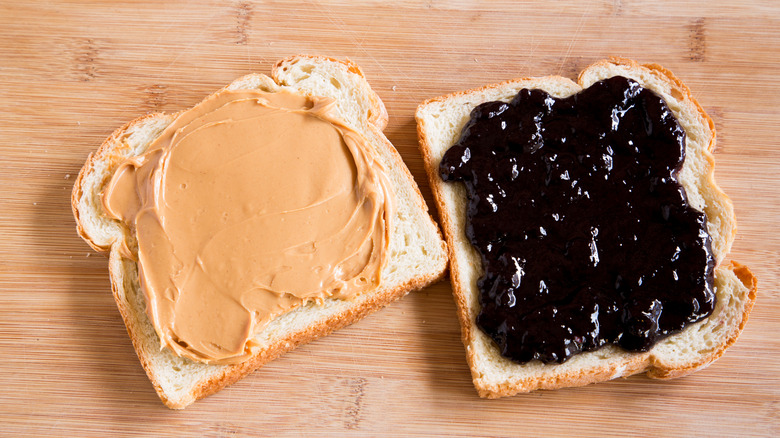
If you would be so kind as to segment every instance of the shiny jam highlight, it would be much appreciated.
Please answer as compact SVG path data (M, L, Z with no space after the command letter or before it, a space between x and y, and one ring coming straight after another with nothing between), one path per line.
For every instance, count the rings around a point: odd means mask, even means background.
M562 363L574 355L613 343L629 351L647 351L658 341L711 314L715 304L713 281L714 260L704 214L688 205L685 191L676 178L685 157L685 133L662 98L625 77L614 77L596 83L577 94L559 100L540 90L523 89L511 102L489 102L475 107L458 143L447 151L439 167L442 180L464 182L468 197L466 236L481 255L484 274L478 281L480 308L477 325L495 341L504 356L522 364L532 360Z

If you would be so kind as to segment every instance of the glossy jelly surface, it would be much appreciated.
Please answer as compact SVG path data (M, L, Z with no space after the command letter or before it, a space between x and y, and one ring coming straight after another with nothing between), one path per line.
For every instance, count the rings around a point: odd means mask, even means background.
M475 108L459 142L447 151L439 167L444 181L460 181L466 185L468 200L466 236L480 253L485 274L478 281L481 309L476 322L497 344L504 356L521 363L533 360L562 363L575 354L615 343L628 351L646 351L658 341L711 314L715 301L713 282L714 260L704 214L689 206L684 189L676 179L685 157L685 133L661 97L630 79L618 76L598 82L569 98L557 99L540 90L521 90L511 103L487 102Z

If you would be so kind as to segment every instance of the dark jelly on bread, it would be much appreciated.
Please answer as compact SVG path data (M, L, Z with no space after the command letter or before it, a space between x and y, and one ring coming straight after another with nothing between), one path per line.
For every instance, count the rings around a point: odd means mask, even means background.
M714 307L713 272L715 263L704 213L691 207L676 177L685 157L685 133L661 97L632 80L618 76L598 82L575 95L560 100L541 90L522 89L511 102L487 102L474 109L458 143L447 151L438 169L443 180L464 182L468 197L466 236L481 255L484 274L478 281L481 309L477 319L478 326L496 342L504 356L521 363L536 360L561 363L578 353L614 343L629 351L648 351L654 343L709 315Z

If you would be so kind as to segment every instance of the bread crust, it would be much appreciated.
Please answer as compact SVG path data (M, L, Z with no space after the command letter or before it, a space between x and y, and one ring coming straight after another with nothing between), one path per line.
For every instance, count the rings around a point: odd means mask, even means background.
M83 194L83 185L85 177L94 169L96 162L101 160L106 161L111 159L112 154L119 146L122 136L133 127L139 126L151 119L159 117L169 117L172 119L176 114L168 116L163 113L152 113L139 117L129 122L117 129L107 138L103 142L97 151L89 154L85 163L78 175L75 181L71 196L71 205L76 223L78 233L86 243L96 251L106 255L111 248L111 242L105 243L96 242L93 237L85 228L81 215L79 203Z
M127 268L122 264L132 262L122 256L119 249L121 245L128 244L127 229L117 221L111 221L116 229L110 240L100 235L85 219L84 211L99 208L98 216L102 215L102 206L84 205L85 180L100 176L104 185L113 173L112 169L128 155L124 139L132 130L152 122L167 126L178 114L155 113L140 117L122 126L104 141L97 151L89 155L75 182L71 202L78 233L96 251L108 254L112 292L138 357L157 394L169 409L182 409L196 400L208 396L237 381L261 366L286 352L354 322L409 293L441 279L446 272L447 262L445 246L441 233L431 217L426 204L411 174L400 155L382 132L387 123L387 113L381 100L368 84L361 69L351 61L318 56L298 55L281 60L274 65L271 78L277 87L285 85L280 77L286 65L302 61L339 68L347 74L358 76L359 91L367 95L371 106L367 126L368 132L363 131L380 150L384 165L391 167L402 183L409 186L410 203L427 218L429 229L420 231L434 233L440 248L430 248L433 267L424 272L415 273L393 287L386 287L359 299L360 305L350 305L345 309L313 324L274 340L246 362L224 366L203 365L218 370L194 384L184 396L172 396L163 387L158 369L153 365L151 354L144 346L146 340L138 318L148 318L145 313L138 316L128 301L126 294L130 287L126 276ZM237 79L233 84L259 78L258 74ZM98 165L105 165L103 169L98 169Z
M580 386L645 372L649 377L661 379L679 377L705 367L721 356L728 347L734 343L744 327L756 298L757 283L755 277L747 267L736 262L721 263L736 234L736 224L730 200L716 184L713 176L714 160L711 154L715 146L715 127L713 121L693 97L689 89L668 70L656 64L641 64L629 59L613 57L595 63L583 70L575 83L559 76L515 79L429 99L419 105L416 114L419 145L430 186L434 196L448 248L453 293L461 329L461 337L476 390L483 398L497 398L535 390ZM668 363L654 354L655 349L642 353L622 353L622 359L580 369L557 372L529 372L531 376L486 377L480 364L487 360L505 361L495 347L487 353L479 352L476 336L487 338L476 325L476 314L468 304L476 292L476 284L466 284L470 274L461 272L460 267L467 265L469 257L458 251L458 244L464 244L474 251L463 230L456 225L454 207L447 200L446 190L463 190L447 187L440 177L438 169L440 159L435 154L442 145L431 142L433 132L431 113L445 105L467 105L469 111L479 104L491 100L484 97L499 90L535 88L529 84L551 82L565 86L569 84L584 89L586 75L599 69L612 69L616 67L652 75L658 78L695 109L711 136L703 156L709 167L705 186L724 207L726 217L724 229L725 251L715 255L719 263L716 274L734 273L741 284L742 307L738 315L731 320L727 336L709 352L683 364ZM437 117L441 117L450 107L440 111ZM460 133L463 125L454 127ZM449 193L462 193L465 197L465 191Z
M347 71L360 77L367 84L364 73L360 67L349 58L339 59L318 55L295 55L279 60L272 68L272 77L277 83L281 84L284 82L279 80L280 76L286 65L296 62L302 59L314 62L329 62L342 64ZM369 93L369 98L375 110L368 118L368 123L382 131L386 128L388 121L388 115L384 104L377 94L368 86L363 90Z

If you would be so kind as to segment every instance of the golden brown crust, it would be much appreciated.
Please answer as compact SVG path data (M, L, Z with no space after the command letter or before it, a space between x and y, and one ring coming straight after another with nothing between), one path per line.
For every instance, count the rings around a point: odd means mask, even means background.
M757 296L757 279L748 267L732 260L731 262L719 268L731 271L735 274L741 283L746 286L749 290L746 302L744 306L742 314L737 325L732 327L728 337L717 349L707 356L685 368L680 369L659 367L648 370L647 375L652 378L664 379L669 378L681 377L702 368L707 366L722 356L726 349L735 343L741 332L744 328L748 320Z
M707 177L707 183L709 188L714 191L718 198L731 205L731 200L720 188L716 183L714 177L715 161L712 153L715 149L717 133L714 122L695 98L689 88L669 70L657 64L652 63L644 64L640 64L630 59L617 57L610 58L593 64L584 69L578 78L578 84L582 85L582 80L583 74L592 68L597 68L601 65L606 63L617 65L625 66L632 69L639 69L644 68L655 74L663 77L666 82L672 86L673 90L672 94L677 93L685 97L682 99L693 104L701 117L706 123L711 134L711 138L707 147L707 152L704 156L708 163L710 171ZM732 226L730 230L729 243L735 239L737 231L737 225L735 220L731 221Z
M81 213L78 207L79 201L83 193L84 177L93 170L96 161L107 160L109 155L117 148L121 138L125 133L133 127L143 124L152 118L164 116L167 117L164 113L151 113L144 116L139 117L129 122L117 129L107 138L103 142L96 152L90 153L84 165L81 169L75 181L71 196L71 205L77 227L78 234L84 239L86 243L96 251L103 253L110 251L111 245L101 245L95 242L85 229L81 217Z
M633 355L628 361L620 364L620 370L614 365L609 367L597 368L574 374L565 374L557 375L552 378L526 379L520 381L495 385L476 385L480 397L493 399L541 389L548 390L580 386L609 380L616 376L616 371L620 371L618 375L626 377L636 374L645 373L648 377L656 379L666 379L682 377L707 366L719 358L737 339L748 319L756 298L757 286L757 279L747 267L733 261L723 268L734 272L742 283L749 288L748 301L745 306L738 325L733 327L728 339L709 355L701 357L699 361L692 363L680 368L667 367L661 364L657 364L654 357L651 353L641 353Z
M473 379L476 383L478 376L474 364L474 353L469 348L472 327L470 320L466 298L466 292L462 290L463 281L461 279L461 273L459 269L455 269L451 266L457 259L455 252L456 245L455 238L457 233L449 215L445 214L446 210L444 204L441 181L432 156L432 151L427 136L423 119L416 116L417 122L418 146L423 158L423 164L437 209L439 221L444 233L450 268L449 273L461 331L461 341L467 351L467 360L469 364ZM439 102L448 96L430 99L418 106L418 110L431 102Z
M411 279L395 288L373 296L359 308L350 308L339 314L332 316L323 323L309 327L304 331L287 338L281 339L255 357L243 363L230 366L220 375L201 383L193 391L193 401L217 392L224 387L234 383L253 371L284 353L304 344L358 321L367 315L406 295L411 291L440 280L446 274L446 260L437 274L430 276L419 276ZM385 116L384 122L381 118L373 120L370 127L398 169L402 171L407 183L414 188L416 205L430 215L428 208L417 185L399 153L381 132L387 122ZM351 72L364 76L357 65L348 60L340 60L319 56L305 56L314 60L325 60L342 63ZM275 64L272 75L275 80L279 77L276 69L293 58L285 58ZM436 227L437 232L441 240L441 231ZM384 107L380 102L380 106L384 112ZM179 407L169 406L175 409Z
M243 363L229 366L223 373L200 383L192 392L193 401L210 395L235 382L279 356L302 345L329 334L334 331L352 324L392 302L403 297L411 291L428 285L442 278L444 270L441 274L414 278L395 288L373 296L360 307L352 307L341 313L332 316L322 323L308 327L305 331L299 332L290 337L279 340L251 359ZM165 404L174 409L180 409L186 406L173 406L167 403Z
M475 385L480 377L475 365L475 352L469 348L471 342L473 326L470 320L467 301L467 292L463 290L463 283L460 270L452 267L454 262L458 259L456 255L456 236L459 235L449 216L445 212L444 202L442 190L442 183L438 175L437 165L432 155L432 149L427 137L424 117L420 117L420 109L434 103L441 103L454 98L482 93L491 90L499 89L516 83L534 79L526 77L483 86L428 99L418 106L415 116L417 122L418 148L423 158L423 166L435 201L439 222L444 233L450 269L451 285L461 330L461 341L467 351L467 359Z
M575 372L558 373L506 380L495 384L485 383L477 366L478 354L472 346L475 334L475 323L469 313L468 292L457 265L460 261L456 252L456 242L463 239L463 231L456 228L446 206L443 190L444 184L438 176L438 164L433 156L433 147L428 137L426 122L423 112L431 104L445 103L462 96L479 95L491 90L505 88L535 78L520 78L429 99L419 105L416 115L419 145L430 186L434 196L447 244L451 267L450 272L453 292L462 333L461 338L466 349L467 359L478 394L485 398L497 398L540 389L555 389L566 387L582 386L592 383L609 380L618 376L627 376L644 372L651 378L669 378L682 376L707 366L723 354L726 349L735 342L747 320L756 297L756 279L746 267L735 262L717 268L732 271L750 291L738 323L733 327L726 340L709 354L700 357L698 361L676 368L660 362L651 352L632 354L626 360L608 366L594 367ZM583 77L587 71L605 64L621 65L631 69L645 69L662 78L687 101L692 102L712 134L707 151L712 153L715 143L715 127L713 121L693 97L689 89L667 69L655 64L640 65L635 61L623 58L612 58L591 64L579 75L577 85L583 86ZM713 174L714 160L710 153L705 153L710 171L706 182L719 199L730 204L728 198L715 183ZM730 243L736 234L736 221L732 221L731 233L727 238ZM553 75L539 80L562 79Z
M119 311L125 324L128 334L131 339L132 344L141 364L156 392L167 406L173 408L177 408L170 405L168 400L153 370L151 362L142 347L142 342L139 335L141 329L136 324L135 319L131 317L131 311L123 294L125 289L124 280L119 274L122 261L118 251L110 251L109 260L109 274L111 282L112 292Z
M633 60L627 58L617 57L610 57L609 59L603 60L590 65L581 72L576 82L581 85L583 84L583 77L586 72L593 68L597 68L604 64L609 64L625 66L631 69L640 69L644 68L656 74L664 77L665 81L669 84L688 101L695 105L701 117L705 120L712 135L710 142L707 148L708 152L713 152L716 142L716 131L714 122L704 110L693 96L691 90L678 78L669 70L655 63L640 64Z
M318 55L294 55L278 61L272 68L272 77L276 82L281 84L278 78L280 77L280 71L287 64L297 60L307 59L313 62L331 62L341 64L347 72L357 75L366 82L366 77L360 67L348 58L340 59ZM369 115L369 122L381 131L385 129L388 122L388 115L384 104L376 93L369 87L366 88L370 95L370 99L376 110Z
M143 347L142 330L138 325L124 292L134 286L124 284L129 280L123 277L122 264L126 262L120 254L116 240L108 244L101 244L95 241L84 225L79 206L83 193L84 180L94 170L96 161L108 161L121 145L121 140L129 130L146 122L155 117L174 117L159 113L139 117L113 132L95 152L90 155L76 180L72 194L71 201L78 232L91 247L102 252L109 251L109 269L113 294L139 359L158 395L169 408L182 409L196 400L212 394L237 381L261 366L286 352L354 322L409 293L441 279L446 272L447 259L443 258L436 270L422 275L417 275L390 289L386 289L371 296L358 306L353 306L318 323L279 339L244 363L221 367L221 371L200 382L192 388L187 397L180 399L171 399L164 391L151 361ZM365 80L360 85L365 87L375 108L369 121L369 129L383 152L384 157L390 159L395 170L403 175L403 183L412 186L413 203L430 217L427 206L411 174L400 155L382 132L387 122L387 116L383 103ZM358 75L363 80L364 75L358 66L349 60L340 60L318 56L305 56L304 58L317 62L327 61L340 63L347 72ZM291 57L278 62L274 67L273 78L279 84L277 69L286 62L300 57ZM445 246L437 226L436 231L442 246Z

